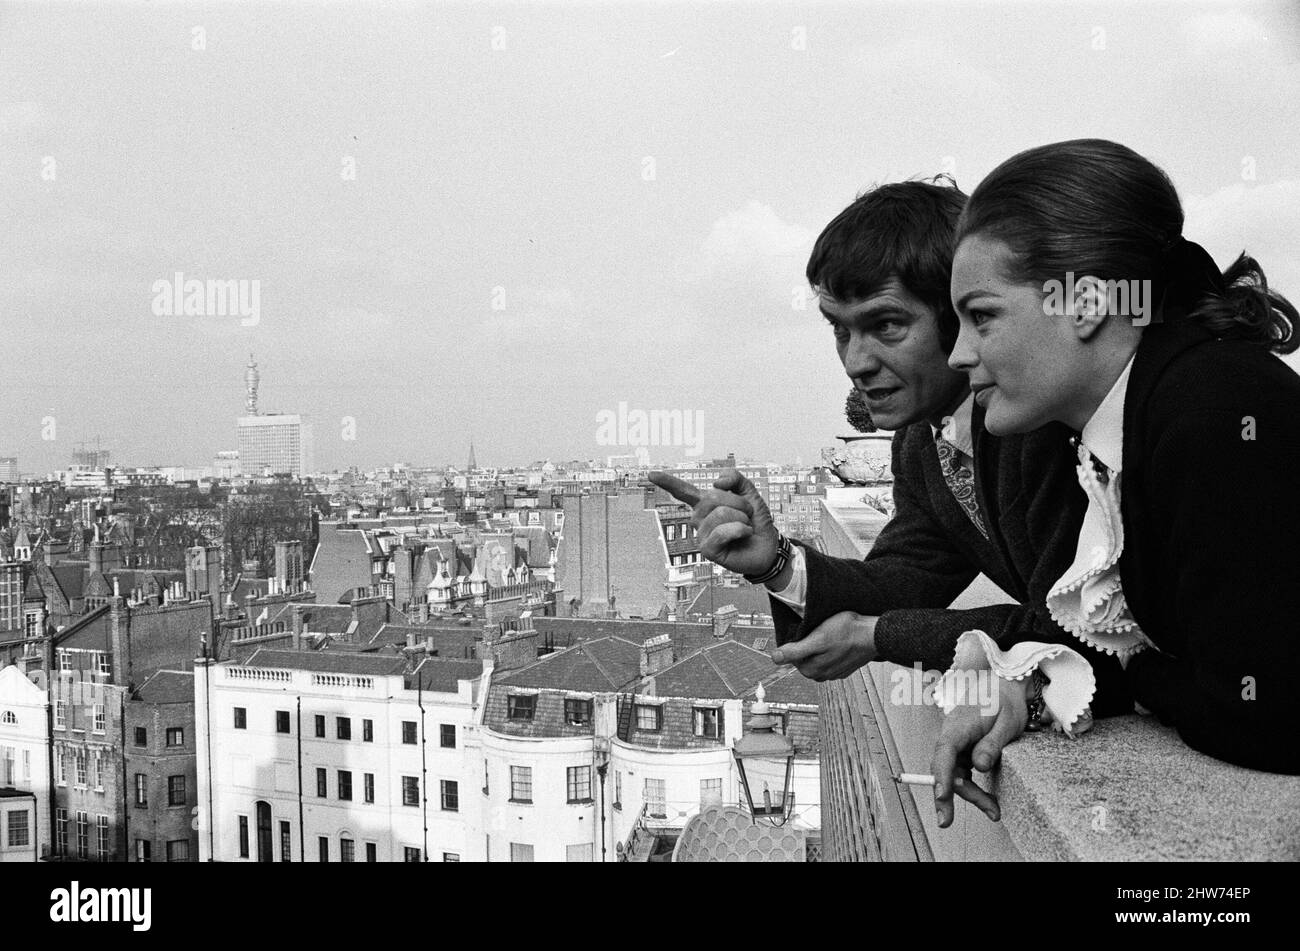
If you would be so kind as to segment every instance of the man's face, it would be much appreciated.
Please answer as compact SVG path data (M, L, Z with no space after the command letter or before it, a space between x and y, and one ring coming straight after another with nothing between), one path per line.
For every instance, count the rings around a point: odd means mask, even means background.
M966 375L948 367L948 357L941 347L937 315L933 309L908 292L897 278L889 278L877 292L862 300L842 302L825 294L819 296L820 309L833 328L838 353L847 375L861 394L876 426L893 431L918 421L938 422L959 404L968 386Z

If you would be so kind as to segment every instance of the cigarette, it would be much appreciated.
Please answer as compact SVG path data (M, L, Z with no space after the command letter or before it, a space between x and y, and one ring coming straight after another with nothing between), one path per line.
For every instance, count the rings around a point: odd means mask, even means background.
M929 774L902 773L892 778L897 782L911 785L934 786L936 783L935 775ZM961 785L964 780L960 777L954 777L954 785Z

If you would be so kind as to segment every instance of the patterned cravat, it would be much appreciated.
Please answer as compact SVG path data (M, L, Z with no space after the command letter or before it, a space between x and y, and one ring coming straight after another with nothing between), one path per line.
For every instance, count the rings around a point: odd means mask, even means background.
M974 478L973 472L958 456L958 449L945 439L941 432L936 434L935 440L940 468L946 482L958 503L984 537L988 539L988 533L982 520L975 493Z

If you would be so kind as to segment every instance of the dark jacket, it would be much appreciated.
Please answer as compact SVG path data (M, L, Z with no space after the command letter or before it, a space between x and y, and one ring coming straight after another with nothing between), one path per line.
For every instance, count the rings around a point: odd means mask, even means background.
M1264 349L1238 341L1218 341L1196 326L1168 324L1148 327L1136 354L1125 402L1121 505L1126 538L1120 565L1125 598L1142 631L1162 650L1141 652L1128 663L1127 678L1134 697L1179 732L1188 745L1217 758L1253 768L1291 774L1300 773L1300 742L1293 679L1300 675L1300 376Z
M806 611L803 618L777 599L770 598L779 644L799 639L841 610L879 616L875 636L879 659L944 671L951 663L956 641L964 630L982 629L1004 647L1027 639L1071 645L1091 662L1099 680L1092 710L1097 717L1133 712L1131 698L1117 659L1089 648L1051 620L1045 608L1046 594L1073 561L1087 500L1076 479L1077 456L1069 441L1073 431L1057 423L1025 435L996 438L983 431L983 409L976 404L972 418L977 498L991 537L986 541L957 503L940 471L931 428L924 421L897 431L892 444L895 512L864 560L831 557L805 546L807 569ZM956 611L945 609L981 571L1020 603Z

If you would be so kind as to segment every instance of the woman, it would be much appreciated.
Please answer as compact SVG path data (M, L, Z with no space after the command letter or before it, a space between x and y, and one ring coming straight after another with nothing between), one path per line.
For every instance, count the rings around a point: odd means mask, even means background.
M1300 774L1300 739L1291 712L1289 679L1300 666L1300 377L1273 354L1295 351L1297 310L1267 286L1261 267L1245 253L1222 275L1205 250L1181 237L1184 217L1176 191L1164 172L1128 148L1102 140L1077 140L1028 150L1000 165L973 192L958 224L952 291L961 329L949 363L968 373L987 431L996 435L1025 432L1057 420L1079 432L1079 484L1089 503L1075 561L1046 599L1053 617L1082 640L1119 656L1136 702L1174 727L1194 749L1236 764L1280 773ZM965 711L946 730L935 759L939 800L950 794L953 761L973 745L975 766L989 769L1002 745L1025 727L1026 676L1008 689L1018 708L990 733ZM967 782L957 792L976 802L981 794Z

